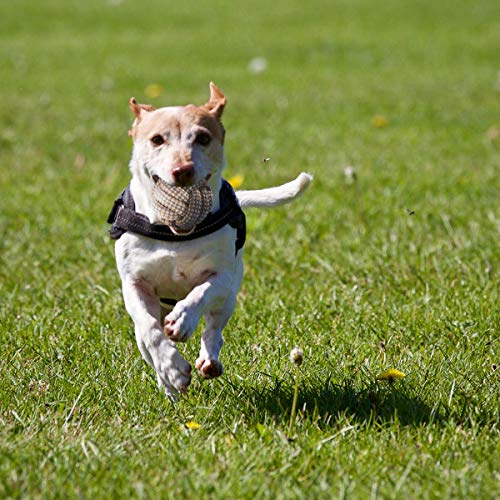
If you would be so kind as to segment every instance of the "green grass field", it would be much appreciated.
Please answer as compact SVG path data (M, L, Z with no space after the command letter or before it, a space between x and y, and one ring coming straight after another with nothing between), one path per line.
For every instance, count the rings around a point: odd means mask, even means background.
M277 0L269 2L86 0L0 2L0 340L0 498L28 498L494 498L500 496L499 385L499 321L500 11L496 1L315 1ZM227 129L227 177L242 173L246 190L278 184L305 170L316 176L306 196L291 206L270 211L247 211L248 239L245 249L245 277L236 312L225 331L224 377L206 383L195 375L188 394L174 406L158 391L153 372L144 363L135 344L132 323L124 308L106 218L114 199L128 181L130 96L157 106L206 102L210 79L229 97L223 121ZM305 351L297 419L291 441L286 438L294 384L289 352L297 344ZM393 385L375 381L380 370L393 367L407 374ZM193 363L199 346L199 330L181 351ZM266 58L265 72L251 71L248 64L257 57ZM355 178L344 175L346 166L354 168ZM185 424L194 421L201 427L189 430Z

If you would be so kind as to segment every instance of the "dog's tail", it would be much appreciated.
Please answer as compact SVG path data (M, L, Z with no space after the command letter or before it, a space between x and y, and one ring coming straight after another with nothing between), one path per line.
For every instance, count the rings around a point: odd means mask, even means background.
M242 208L253 207L272 207L287 203L292 201L299 196L306 190L313 178L310 174L302 172L296 179L280 186L260 190L242 191L237 191L236 195Z

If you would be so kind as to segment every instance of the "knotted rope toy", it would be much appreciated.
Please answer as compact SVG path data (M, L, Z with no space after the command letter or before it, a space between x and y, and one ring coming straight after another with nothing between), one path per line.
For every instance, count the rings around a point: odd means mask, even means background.
M212 192L206 181L208 180L209 176L197 184L188 187L172 186L168 184L160 178L155 179L155 185L152 192L156 214L163 223L169 226L172 231L177 234L187 235L194 231L196 225L203 221L212 209Z

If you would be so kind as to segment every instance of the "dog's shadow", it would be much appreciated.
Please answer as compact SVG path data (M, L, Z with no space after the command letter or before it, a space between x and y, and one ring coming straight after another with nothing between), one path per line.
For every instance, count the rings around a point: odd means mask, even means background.
M403 426L424 424L436 421L440 419L438 408L431 408L418 397L409 393L402 384L389 384L385 383L375 384L362 388L358 388L348 382L342 385L330 383L316 384L310 382L301 385L298 400L298 411L302 418L315 421L320 427L332 425L340 416L345 415L352 422L364 423L397 422ZM278 381L273 382L258 390L253 392L252 400L254 410L262 414L266 413L275 420L279 420L290 414L293 396L293 388Z

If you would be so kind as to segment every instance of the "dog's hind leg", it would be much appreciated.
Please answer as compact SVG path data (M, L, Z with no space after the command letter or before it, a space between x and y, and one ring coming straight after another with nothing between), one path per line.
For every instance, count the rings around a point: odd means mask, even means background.
M220 352L223 345L222 330L226 325L234 310L236 303L236 295L231 295L226 301L222 309L206 313L204 317L206 324L206 328L202 336L200 353L196 363L196 367L201 376L206 379L218 377L223 374L223 366L219 359Z

